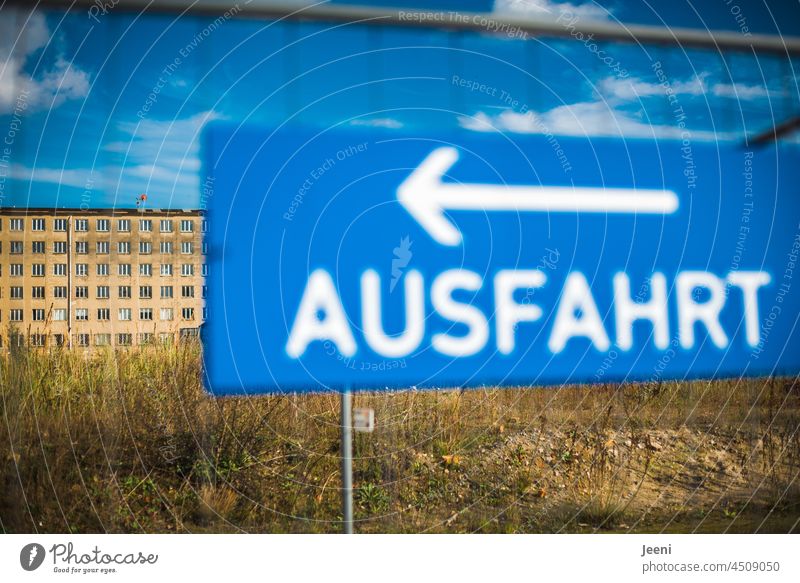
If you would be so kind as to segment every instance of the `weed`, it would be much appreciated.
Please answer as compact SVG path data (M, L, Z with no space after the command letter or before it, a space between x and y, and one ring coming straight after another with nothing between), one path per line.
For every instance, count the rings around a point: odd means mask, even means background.
M554 532L592 529L685 530L721 531L728 529L788 532L800 514L800 393L796 379L760 379L689 383L667 382L637 385L358 393L354 405L375 408L380 423L373 434L357 436L354 463L356 509L371 520L360 524L359 529L387 532L408 531ZM0 354L0 530L6 532L331 532L340 530L338 397L328 394L290 395L214 399L201 386L202 347L192 341L175 345L99 351L88 356L76 351L15 348Z

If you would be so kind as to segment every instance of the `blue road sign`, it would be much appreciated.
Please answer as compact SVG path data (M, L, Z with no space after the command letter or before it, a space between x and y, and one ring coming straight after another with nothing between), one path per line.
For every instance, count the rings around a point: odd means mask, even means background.
M800 282L793 281L800 248L800 156L795 145L752 150L734 143L563 138L464 132L436 136L334 128L321 132L212 125L205 136L209 231L208 320L203 330L209 390L225 394L341 389L550 384L794 374L800 372Z

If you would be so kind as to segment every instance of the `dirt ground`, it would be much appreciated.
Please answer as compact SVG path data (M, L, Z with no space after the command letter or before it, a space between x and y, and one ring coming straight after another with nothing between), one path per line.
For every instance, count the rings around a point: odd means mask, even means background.
M783 455L781 442L774 438L768 443L743 433L711 432L685 428L644 431L634 437L627 433L611 430L593 434L533 429L509 432L471 454L435 457L421 452L415 457L427 479L441 474L452 484L456 499L465 504L447 517L449 509L441 508L440 523L432 526L433 531L499 530L511 514L515 532L784 532L796 531L799 517L796 472L792 484L782 477L787 468L774 466L775 459ZM472 491L480 484L493 484L482 497L475 497Z
M614 385L356 393L353 405L375 409L376 432L354 436L354 500L357 532L776 532L798 532L800 515L800 384L797 379L772 378ZM106 353L87 359L68 352L24 352L0 359L0 532L340 532L341 526L339 399L335 393L214 399L202 389L200 347L190 345Z

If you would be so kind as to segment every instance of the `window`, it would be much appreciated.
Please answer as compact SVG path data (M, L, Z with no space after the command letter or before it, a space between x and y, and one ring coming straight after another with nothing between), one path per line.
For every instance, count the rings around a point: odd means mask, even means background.
M130 220L128 219L119 219L118 221L117 230L120 232L129 232L130 230Z
M66 263L53 264L53 275L58 276L67 276L67 267Z
M181 297L184 298L193 298L194 296L194 286L181 286Z
M208 244L204 242L203 242L201 246L201 252L204 256L205 255L208 253Z
M78 241L80 242L76 242L75 247L76 254L87 254L88 252L88 243L85 241Z
M169 321L173 320L173 309L171 308L160 308L160 320L165 321Z
M159 341L163 344L171 344L173 340L173 334L171 333L167 333L161 332L163 333L159 333Z
M142 254L151 254L152 252L152 243L148 241L140 241L139 244L139 253Z
M189 241L185 241L181 243L181 253L184 254L193 254L194 250L194 246L193 242Z
M122 241L117 244L119 254L130 254L130 242L128 241Z
M119 286L118 289L118 297L121 299L130 299L131 297L131 286Z
M146 276L148 277L152 275L152 264L140 264L139 267L139 275L142 276Z
M110 318L110 312L109 308L99 308L97 311L97 319L100 321L108 321Z
M153 341L153 334L151 333L140 333L139 336L139 344L144 345L151 344Z
M152 321L153 319L153 312L152 308L140 308L139 316L140 320Z
M182 319L184 320L194 320L194 308L189 307L185 307L181 309Z
M77 308L75 311L75 317L76 321L88 321L88 309L86 308Z
M23 299L24 295L23 288L22 286L12 286L10 289L11 295L11 299Z
M181 220L180 223L180 229L182 233L189 233L193 232L193 222L190 220Z
M45 319L45 310L43 309L37 308L32 310L32 320L35 321L44 321Z
M55 286L53 289L53 297L59 299L67 299L67 286Z
M76 219L74 223L75 231L78 232L84 232L88 231L88 219Z
M128 333L118 333L117 336L117 346L130 346L132 343L132 334Z
M83 333L74 335L75 345L79 347L85 347L89 346L89 334Z
M172 242L168 241L162 241L160 244L160 253L163 254L172 254L173 250L173 246Z
M96 295L97 299L108 299L109 297L109 286L97 286Z
M75 297L78 299L88 299L89 295L88 294L88 286L77 286L75 289Z
M140 219L139 222L139 231L145 232L149 232L152 231L152 220L150 219Z
M121 321L130 321L131 319L131 309L129 308L120 308L118 312L118 319Z
M201 287L201 297L204 299L208 298L207 297L208 286L204 285L202 286Z
M24 245L23 241L10 241L10 254L22 254Z
M12 218L10 221L10 231L24 231L24 220L20 218Z
M208 312L206 307L203 307L202 310L202 318L204 321L207 320L207 314Z
M96 231L99 232L108 232L109 230L109 220L107 219L97 219L96 222Z
M36 333L38 334L31 334L30 338L30 342L31 346L36 347L44 347L46 340L46 335Z
M140 286L139 291L139 297L142 299L151 299L152 297L152 286Z
M66 321L67 317L67 310L62 308L56 308L52 310L53 321Z
M32 276L39 277L44 277L45 273L45 265L43 264L32 264Z
M201 267L201 274L203 277L207 277L208 275L208 265L206 264L202 264Z
M192 264L181 264L181 276L193 276L194 274L194 265Z
M54 219L53 230L59 232L63 232L67 230L67 220L62 218Z
M111 342L111 334L95 334L95 346L109 346Z
M208 221L205 219L204 218L201 222L201 231L202 233L206 233L208 229Z
M34 218L36 219L32 219L32 230L35 231L40 232L45 230L45 220L40 218Z
M161 299L172 299L173 297L173 287L171 286L161 286L160 291L160 295Z
M88 264L84 263L77 263L76 266L76 276L87 276L88 274Z
M53 335L53 341L55 346L59 347L63 347L64 345L64 334L57 333Z
M32 298L37 299L44 299L45 297L45 287L43 286L34 286L31 288L32 292Z
M118 275L121 276L130 276L131 274L131 265L129 264L119 264L118 267Z
M44 254L45 252L45 245L44 241L34 241L31 243L32 249L32 253L37 254Z
M22 322L23 320L23 310L21 309L11 309L10 312L10 321L13 322Z
M10 274L12 276L23 276L23 264L11 264L10 269L11 269Z
M160 267L160 275L163 276L172 276L173 274L173 268L172 264L161 264Z
M100 241L96 242L96 253L99 254L108 254L109 252L109 242L107 241Z
M160 232L165 233L171 233L173 230L173 221L169 219L160 219Z
M109 264L103 263L101 264L97 264L96 267L96 272L98 276L108 276L109 274Z

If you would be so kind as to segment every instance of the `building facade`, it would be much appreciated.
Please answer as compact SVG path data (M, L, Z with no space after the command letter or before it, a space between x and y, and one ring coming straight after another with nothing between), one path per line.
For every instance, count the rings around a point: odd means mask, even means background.
M0 341L3 347L26 344L36 347L69 347L85 349L104 346L123 347L159 342L173 342L182 336L196 335L204 318L204 277L206 268L203 238L205 219L198 210L177 211L126 209L0 209Z

